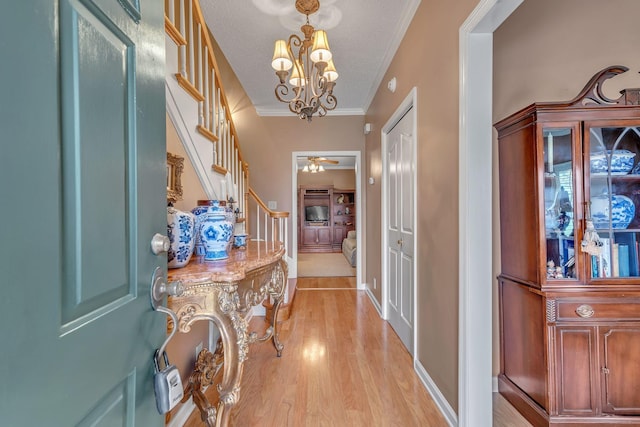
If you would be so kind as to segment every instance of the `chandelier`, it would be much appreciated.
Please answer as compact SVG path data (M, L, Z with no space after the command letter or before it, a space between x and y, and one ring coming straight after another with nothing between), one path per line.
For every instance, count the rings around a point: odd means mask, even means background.
M290 111L297 115L301 119L306 119L310 122L315 112L320 117L326 115L327 111L335 109L337 105L337 98L332 94L338 74L333 63L326 32L322 30L315 30L309 23L309 15L315 13L319 8L319 0L296 0L296 9L306 16L306 22L301 28L304 39L295 34L289 36L288 42L282 39L275 42L275 46L272 65L279 79L279 83L275 89L276 98L280 101L288 104ZM292 68L291 76L287 79ZM297 55L293 52L297 48Z

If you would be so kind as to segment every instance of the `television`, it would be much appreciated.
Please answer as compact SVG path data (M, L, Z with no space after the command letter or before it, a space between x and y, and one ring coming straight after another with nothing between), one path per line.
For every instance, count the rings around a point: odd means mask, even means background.
M329 221L329 210L328 206L305 206L305 221Z

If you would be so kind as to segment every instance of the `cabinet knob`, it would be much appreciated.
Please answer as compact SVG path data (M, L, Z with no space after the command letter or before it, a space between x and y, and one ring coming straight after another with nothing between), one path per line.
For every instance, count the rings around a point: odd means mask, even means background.
M589 318L593 316L595 312L593 308L589 305L585 304L578 306L575 311L577 315L583 318Z

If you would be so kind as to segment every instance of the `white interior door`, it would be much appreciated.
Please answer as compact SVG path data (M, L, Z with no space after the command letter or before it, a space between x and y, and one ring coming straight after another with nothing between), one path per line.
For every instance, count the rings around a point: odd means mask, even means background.
M413 201L415 168L413 155L415 140L413 133L414 125L411 107L387 135L387 159L388 195L387 202L388 217L387 228L387 281L388 285L387 300L387 308L388 320L410 353L413 354L414 307L414 212Z

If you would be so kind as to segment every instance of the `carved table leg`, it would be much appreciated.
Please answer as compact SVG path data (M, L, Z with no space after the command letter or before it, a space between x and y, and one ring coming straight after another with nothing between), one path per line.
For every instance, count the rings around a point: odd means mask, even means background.
M200 320L208 320L214 322L220 333L223 357L221 382L217 386L219 394L219 400L216 406L211 405L207 398L201 390L201 385L205 382L203 377L204 373L218 372L214 365L219 366L212 354L207 360L202 361L203 366L198 377L194 379L194 383L191 390L194 400L201 413L201 419L210 427L227 427L229 420L229 414L232 407L239 401L240 384L243 368L243 364L247 357L249 340L247 332L247 323L243 316L238 312L239 300L236 285L226 285L213 293L212 298L217 307L213 313L202 314L198 313L199 307L186 305L181 309L178 315L182 332L189 332L191 323ZM208 380L214 380L212 375Z
M277 352L277 356L281 357L284 346L279 340L277 320L278 312L283 299L284 293L286 288L288 273L287 265L284 260L280 260L274 274L272 283L273 287L270 292L271 296L274 298L274 302L270 324L273 329L273 344Z
M218 325L223 345L224 359L222 380L218 387L220 398L217 407L217 412L216 427L223 427L228 425L230 411L234 405L238 402L240 393L240 382L242 375L244 362L247 358L249 338L247 332L247 324L243 316L234 310L226 313Z
M284 346L279 340L277 320L278 311L282 302L282 297L274 298L274 303L271 315L271 320L270 322L272 330L273 330L272 337L273 344L277 352L277 357L281 357L282 351Z
M189 376L189 383L182 400L183 404L191 396L201 415L201 420L209 427L214 427L216 424L216 418L217 410L208 400L203 391L203 389L213 384L214 378L223 362L222 349L222 343L219 339L215 353L211 353L208 349L204 349L198 354L193 373Z

